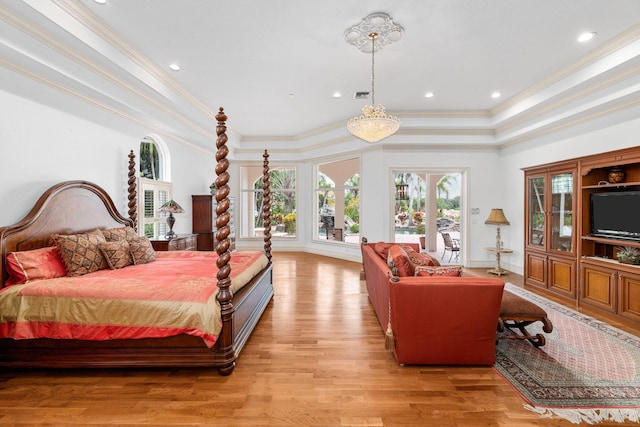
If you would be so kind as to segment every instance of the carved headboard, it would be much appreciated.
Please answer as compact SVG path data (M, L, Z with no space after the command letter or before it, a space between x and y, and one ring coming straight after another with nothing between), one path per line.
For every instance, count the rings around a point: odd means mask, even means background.
M73 234L93 230L97 228L101 229L134 225L132 220L124 217L119 214L111 198L101 187L86 181L67 181L55 185L47 190L39 199L27 216L16 224L0 228L0 253L1 259L0 284L4 283L8 277L6 269L6 257L10 252L29 250L49 246L50 236L57 233L62 234Z

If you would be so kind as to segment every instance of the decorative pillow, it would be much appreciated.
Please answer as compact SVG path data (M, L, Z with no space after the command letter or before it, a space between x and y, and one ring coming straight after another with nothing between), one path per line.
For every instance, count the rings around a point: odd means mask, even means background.
M414 271L406 252L400 245L391 245L389 248L387 261L388 263L392 262L398 270L398 275L402 277L406 276L410 276L414 275Z
M129 243L125 240L121 240L117 241L105 242L100 243L99 247L110 269L119 269L127 266L132 263L132 257L130 252Z
M388 251L391 246L394 244L382 242L377 242L373 247L374 251L380 256L381 256L383 260L387 261L388 255Z
M65 267L64 263L55 247L46 247L33 250L13 252L6 257L6 267L9 274L13 280L7 281L6 285L13 284L23 284L35 280L63 277L67 275L67 271Z
M110 242L123 240L130 241L137 238L138 236L135 230L131 227L127 226L128 227L123 227L101 230L107 242Z
M100 243L105 242L105 238L100 230L95 230L91 232L69 235L54 235L52 238L65 265L69 276L79 276L100 270L108 267L108 266L99 248Z
M412 248L407 246L404 248L406 252L410 262L415 271L415 267L420 266L440 266L439 261L435 258L425 253L419 253Z
M148 238L144 236L141 236L129 242L129 246L131 255L133 260L133 264L137 265L152 262L156 260L156 253Z
M415 276L449 276L458 277L462 276L462 267L437 267L423 266L419 266L415 268Z

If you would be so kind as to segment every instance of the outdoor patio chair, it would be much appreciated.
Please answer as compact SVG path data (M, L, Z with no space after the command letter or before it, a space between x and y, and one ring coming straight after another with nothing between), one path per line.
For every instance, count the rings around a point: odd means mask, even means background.
M443 238L444 242L444 249L443 254L441 259L443 259L447 251L451 252L449 260L450 262L451 260L454 254L455 254L457 261L459 258L460 248L460 244L458 239L451 238L450 234L446 232L440 232Z

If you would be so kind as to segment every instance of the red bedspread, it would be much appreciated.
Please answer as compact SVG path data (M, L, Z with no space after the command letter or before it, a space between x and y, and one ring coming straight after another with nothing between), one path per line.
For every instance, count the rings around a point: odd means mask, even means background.
M0 338L28 339L33 338L52 338L92 340L155 338L186 334L202 337L208 347L213 346L221 329L220 307L217 301L216 252L157 252L157 261L147 264L131 266L116 270L102 270L79 277L66 277L36 281L1 289L0 294ZM247 252L233 252L231 259L231 287L233 291L238 290L267 265L268 261L262 252Z

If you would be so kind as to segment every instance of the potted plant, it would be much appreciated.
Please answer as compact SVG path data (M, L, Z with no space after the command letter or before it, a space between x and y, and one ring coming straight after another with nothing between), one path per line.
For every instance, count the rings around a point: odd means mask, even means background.
M640 249L633 247L620 247L617 253L617 260L622 263L628 264L639 265L640 263Z
M425 225L423 221L420 223L416 224L416 234L418 235L421 247L421 249L425 249L426 247L425 229Z

